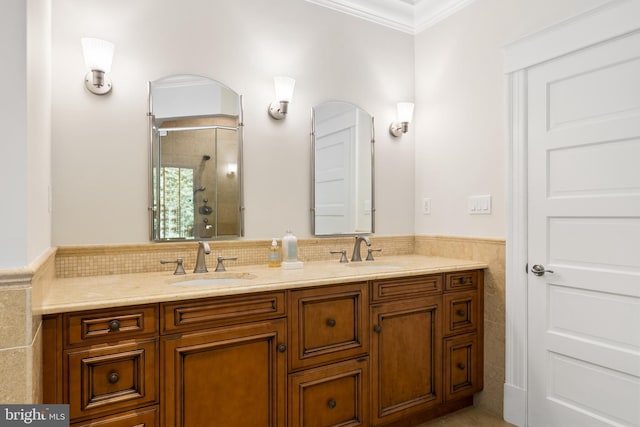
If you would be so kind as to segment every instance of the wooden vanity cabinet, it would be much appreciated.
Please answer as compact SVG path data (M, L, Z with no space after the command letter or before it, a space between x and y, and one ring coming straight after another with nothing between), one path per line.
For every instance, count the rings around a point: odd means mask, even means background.
M73 426L105 426L114 427L143 426L152 427L157 425L158 379L157 305L150 305L104 310L97 310L43 317L43 359L44 371L43 375L44 403L69 403L70 420Z
M237 426L302 427L411 426L472 404L474 394L483 388L483 270L471 270L294 289L43 316L43 363L44 403L69 403L72 427L168 427Z
M472 404L473 394L482 389L482 351L483 273L479 270L468 271L372 281L371 300L371 424L383 426L414 425Z

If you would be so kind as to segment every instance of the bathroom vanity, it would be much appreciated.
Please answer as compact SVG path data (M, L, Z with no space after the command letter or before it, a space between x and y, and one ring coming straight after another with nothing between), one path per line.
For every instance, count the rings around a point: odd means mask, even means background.
M413 425L472 404L473 394L483 389L483 263L411 255L368 263L340 265L336 262L309 262L301 272L246 266L233 274L251 274L250 279L216 285L181 285L180 278L168 277L166 272L56 280L43 308L45 403L69 403L72 426L154 426L406 426Z

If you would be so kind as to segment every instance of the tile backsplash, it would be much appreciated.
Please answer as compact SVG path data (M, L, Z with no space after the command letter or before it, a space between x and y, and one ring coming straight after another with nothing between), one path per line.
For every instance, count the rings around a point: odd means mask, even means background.
M116 274L140 273L162 271L171 271L176 267L172 264L160 264L160 260L175 260L181 257L188 272L195 264L198 242L168 242L131 245L85 246L70 246L58 248L56 256L56 276L60 278L81 277ZM238 260L225 262L227 266L266 264L271 240L236 240L234 241L210 241L211 254L207 258L208 268L215 267L215 260L218 255L229 257L238 257ZM331 250L345 249L350 257L354 242L353 237L298 239L299 259L306 262L339 259L339 255L330 254ZM374 254L376 258L392 255L414 254L414 235L409 236L371 237L372 248L383 250Z

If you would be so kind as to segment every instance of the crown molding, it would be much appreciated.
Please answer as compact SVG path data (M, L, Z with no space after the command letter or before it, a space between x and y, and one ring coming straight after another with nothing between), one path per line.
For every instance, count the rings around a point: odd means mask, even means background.
M305 0L308 2L334 10L406 33L416 34L432 26L462 9L475 0L351 0Z

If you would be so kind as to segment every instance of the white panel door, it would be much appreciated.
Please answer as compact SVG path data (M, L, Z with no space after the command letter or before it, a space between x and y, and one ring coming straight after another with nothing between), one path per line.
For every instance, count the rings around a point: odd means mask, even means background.
M353 161L355 146L355 121L352 114L345 113L316 124L315 135L315 183L315 234L339 234L347 230L355 230L355 215L352 208L354 197L354 176Z
M635 33L528 69L528 257L529 265L528 296L528 425L548 427L640 426L640 33ZM535 264L552 271L538 276L530 271Z

